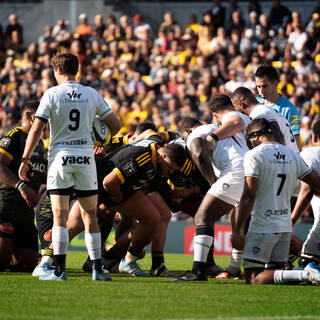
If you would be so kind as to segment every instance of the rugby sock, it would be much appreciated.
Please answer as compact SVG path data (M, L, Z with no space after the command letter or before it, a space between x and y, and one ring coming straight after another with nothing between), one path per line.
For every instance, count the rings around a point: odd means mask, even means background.
M211 227L207 226L197 226L196 229L196 234L194 238L194 258L193 271L202 271L206 268L206 264L208 255L210 248L213 243L213 236L212 238L213 231Z
M128 263L132 262L136 262L136 259L137 261L139 255L141 252L141 250L137 250L136 248L130 246L130 248L129 248L127 253L125 257L126 262Z
M241 269L241 265L242 261L243 251L233 248L232 247L232 251L230 263L228 268L227 268L230 273L235 274Z
M101 259L101 233L99 232L95 232L97 233L85 233L85 241L89 256L92 261L94 260Z
M67 228L62 227L58 226L54 226L52 229L52 241L53 249L55 264L55 276L59 276L65 271L65 267L66 255L68 247L69 239Z
M46 263L50 265L51 266L53 262L53 249L49 248L46 248L44 251L43 255L41 259L40 265L42 265Z
M152 254L152 263L151 270L155 270L160 267L161 264L164 263L164 255L162 251L152 251L151 256Z
M120 261L123 257L125 257L127 251L122 250L115 245L112 247L107 251L103 248L102 252L102 256L106 259L111 260L116 260Z
M98 219L98 224L100 229L101 235L101 243L102 247L103 247L112 229L113 225L114 224L107 223L101 219Z
M206 267L211 267L216 265L214 258L214 239L213 242L209 250L207 258Z
M275 284L282 284L291 282L295 282L306 281L309 279L309 275L308 271L304 270L275 270L274 273L274 280Z

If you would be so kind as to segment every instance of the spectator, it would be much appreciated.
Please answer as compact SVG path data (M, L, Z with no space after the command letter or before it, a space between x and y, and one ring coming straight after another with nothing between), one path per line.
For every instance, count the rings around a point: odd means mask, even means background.
M146 41L150 39L152 35L152 30L150 25L144 22L143 16L140 14L136 14L132 19L135 25L134 31L134 35L135 35L137 39L144 40Z
M15 36L17 39L19 45L23 45L23 29L22 25L18 22L18 19L16 15L15 14L11 14L9 17L9 23L7 27L6 28L6 33L5 31L7 41L9 42L12 41L13 35L13 34L17 34Z
M85 43L89 38L92 33L92 25L88 23L88 18L86 14L84 13L83 13L79 15L79 24L76 28L76 33L79 35L82 42Z
M282 25L283 21L285 18L290 19L291 13L289 9L286 6L282 5L280 0L274 0L270 11L270 22L273 28L274 27L276 29Z
M215 0L213 5L210 10L211 11L214 23L214 27L216 31L218 27L224 26L225 22L226 11L225 7L222 6L220 0Z

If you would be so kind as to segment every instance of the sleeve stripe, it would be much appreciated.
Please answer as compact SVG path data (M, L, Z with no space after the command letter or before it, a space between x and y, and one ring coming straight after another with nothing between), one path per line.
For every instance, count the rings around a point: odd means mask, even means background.
M140 164L140 163L145 161L145 160L149 158L150 159L151 158L149 154L144 157L138 160L137 161L138 164Z
M146 163L152 160L151 159L149 156L146 160L140 163L139 164L140 167L144 165Z
M0 153L4 154L5 155L11 160L14 158L13 155L12 155L5 150L1 148L0 149Z
M142 158L146 156L146 155L150 155L148 154L150 153L146 152L136 158L137 161Z
M122 174L118 168L114 168L113 171L114 172L116 173L122 185L125 181L125 180Z
M38 116L36 115L35 117L40 120L46 123L48 122L48 119L42 116Z

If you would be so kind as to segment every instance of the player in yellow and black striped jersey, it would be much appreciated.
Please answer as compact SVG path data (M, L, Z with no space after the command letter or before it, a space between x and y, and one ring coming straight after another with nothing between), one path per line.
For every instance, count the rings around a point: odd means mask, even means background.
M38 201L38 191L41 184L45 182L46 162L46 152L41 140L30 159L26 159L32 169L32 173L29 177L29 182L24 182L18 179L18 170L21 162L26 140L28 135L28 131L33 123L35 112L38 106L38 102L31 102L22 107L22 117L21 126L10 131L0 139L0 269L4 269L8 267L12 258L13 253L19 262L15 267L22 271L32 271L37 261L38 246L37 237L37 232L34 225L34 212L33 207Z
M125 216L131 219L135 219L139 221L139 225L134 229L132 242L125 259L135 259L134 262L147 244L150 243L156 225L160 223L160 214L159 209L141 190L147 182L152 180L157 174L161 176L167 177L175 171L180 169L184 163L186 155L184 149L179 145L169 145L164 147L160 147L151 140L142 140L123 147L104 157L97 159L97 165L99 196L99 202L120 212Z

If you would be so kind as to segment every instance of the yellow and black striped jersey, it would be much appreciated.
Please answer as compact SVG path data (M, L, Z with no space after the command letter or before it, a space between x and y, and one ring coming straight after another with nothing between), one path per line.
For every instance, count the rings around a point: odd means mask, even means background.
M112 152L125 145L129 144L129 138L133 136L134 133L133 132L129 132L129 133L121 137L113 137L111 142L108 146L107 150L108 152Z
M98 180L98 185L100 197L105 195L102 184L103 179L112 171L116 173L121 183L121 190L124 197L127 198L133 194L136 191L140 189L150 180L154 177L157 171L156 154L159 147L156 143L148 140L143 140L138 142L124 146L105 156L96 159Z

